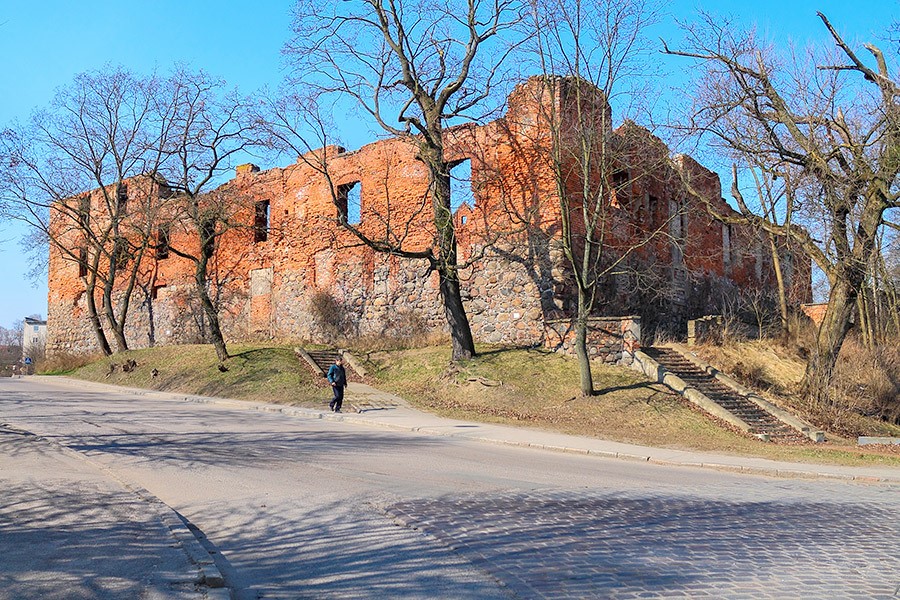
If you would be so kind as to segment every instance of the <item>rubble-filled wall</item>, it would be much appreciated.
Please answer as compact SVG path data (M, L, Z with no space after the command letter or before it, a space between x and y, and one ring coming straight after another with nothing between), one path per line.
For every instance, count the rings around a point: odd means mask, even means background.
M261 171L249 164L239 167L235 178L214 191L216 196L237 199L246 224L218 238L210 266L210 293L218 303L226 340L289 339L322 340L340 335L403 335L441 330L446 326L436 278L425 259L410 260L374 251L339 224L335 198L348 203L348 216L369 238L401 241L405 250L425 250L434 238L426 169L416 158L415 139L390 138L348 152L333 146L299 157L295 164ZM470 162L471 194L455 213L465 305L476 341L521 345L543 345L572 313L574 294L561 244L560 207L548 149L550 137L545 126L547 103L555 102L540 78L532 78L513 91L505 117L482 126L466 125L448 131L447 159ZM609 244L611 257L628 245L631 236L657 228L666 232L634 252L630 265L651 265L671 290L672 301L659 302L663 306L683 301L692 277L713 276L745 286L767 281L770 271L749 261L748 253L723 250L723 226L710 218L699 202L690 202L663 143L632 123L610 132L634 159L620 168L629 185L613 200L615 212ZM126 330L131 347L203 341L205 323L196 297L192 263L171 251L165 257L150 253L136 289ZM72 257L52 249L49 272L49 351L80 353L97 349L86 305L84 278ZM597 312L608 315L632 314L644 281L626 276L609 277ZM698 188L726 211L717 176L691 160ZM174 227L167 233L171 247L190 247L193 242L189 228ZM264 214L264 236L254 218Z

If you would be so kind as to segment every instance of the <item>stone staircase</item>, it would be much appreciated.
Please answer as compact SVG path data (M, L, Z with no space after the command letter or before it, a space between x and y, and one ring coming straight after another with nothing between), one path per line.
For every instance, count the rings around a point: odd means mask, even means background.
M405 401L400 397L377 390L366 383L367 374L364 367L351 355L347 352L343 352L344 364L349 385L345 397L345 402L355 413L394 409L406 405ZM343 353L335 349L317 350L305 350L301 348L295 348L298 357L319 376L318 383L324 387L329 387L324 376L337 357Z
M340 354L336 349L326 349L324 350L307 350L307 353L322 371L327 372L330 367L335 361Z
M315 363L323 376L334 363L337 357L341 355L341 352L335 349L324 349L320 350L306 350L302 351ZM346 371L348 381L355 382L361 382L365 381L365 373L358 372L354 367L355 363L348 361L345 356L344 366Z
M680 378L689 386L697 390L724 409L745 422L750 428L749 433L776 443L793 445L811 443L810 438L782 421L755 402L741 395L674 349L661 347L644 348L645 353L657 362L665 369Z

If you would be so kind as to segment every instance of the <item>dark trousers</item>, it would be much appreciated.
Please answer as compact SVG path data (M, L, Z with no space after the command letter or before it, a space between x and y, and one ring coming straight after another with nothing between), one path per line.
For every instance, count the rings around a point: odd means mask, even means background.
M339 385L332 385L333 393L333 398L329 405L332 411L337 411L341 410L343 400L344 392L344 387Z

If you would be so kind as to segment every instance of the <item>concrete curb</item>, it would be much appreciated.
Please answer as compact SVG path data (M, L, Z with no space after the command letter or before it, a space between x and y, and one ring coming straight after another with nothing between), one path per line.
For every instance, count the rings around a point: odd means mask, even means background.
M428 435L470 440L504 446L521 447L623 460L643 462L658 465L709 469L734 473L792 479L827 480L900 486L900 471L889 477L818 470L822 465L799 463L783 463L790 466L775 465L769 466L747 465L740 462L767 461L771 459L760 459L736 457L734 462L727 462L727 456L712 456L713 460L676 460L654 456L654 449L663 453L667 450L648 447L634 447L638 451L647 449L647 453L589 449L566 445L519 441L503 438L473 435L471 431L465 433L450 431L430 425L414 425L386 422L379 419L351 413L337 414L315 409L202 396L139 389L58 377L47 378L79 387L110 387L131 392L135 394L203 404L213 404L246 410L283 414L289 416L336 421L382 428L388 430L413 432ZM584 440L603 442L588 437Z
M65 445L45 437L9 424L3 424L6 428L27 434L42 442L52 446L64 454L92 466L133 494L150 506L184 551L191 563L196 566L198 573L195 583L210 589L202 591L206 598L230 598L230 591L225 586L224 577L209 553L203 546L178 513L146 489L130 481L124 479L108 467ZM224 592L222 596L219 591Z

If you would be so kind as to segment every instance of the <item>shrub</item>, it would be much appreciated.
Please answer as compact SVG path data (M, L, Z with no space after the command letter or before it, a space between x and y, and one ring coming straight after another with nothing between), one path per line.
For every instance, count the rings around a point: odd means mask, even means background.
M309 297L309 311L315 325L321 332L327 341L332 343L346 338L349 320L345 307L327 291L318 290Z
M752 388L761 389L765 389L773 387L772 383L766 375L764 366L755 361L746 360L737 362L732 366L732 373L739 381Z
M833 382L835 395L840 402L839 406L857 413L869 416L876 416L890 423L900 424L900 350L895 346L879 346L871 349L861 343L855 335L849 335L844 344L835 371Z
M810 348L814 347L817 331L815 325L809 317L802 313L794 312L790 314L788 321L788 329L783 338L783 344L787 350L791 351L804 359L808 358L810 352Z
M367 351L374 351L397 350L430 346L444 344L448 336L440 330L435 330L415 311L407 309L393 311L385 322L380 332L362 336L356 340L356 345Z

